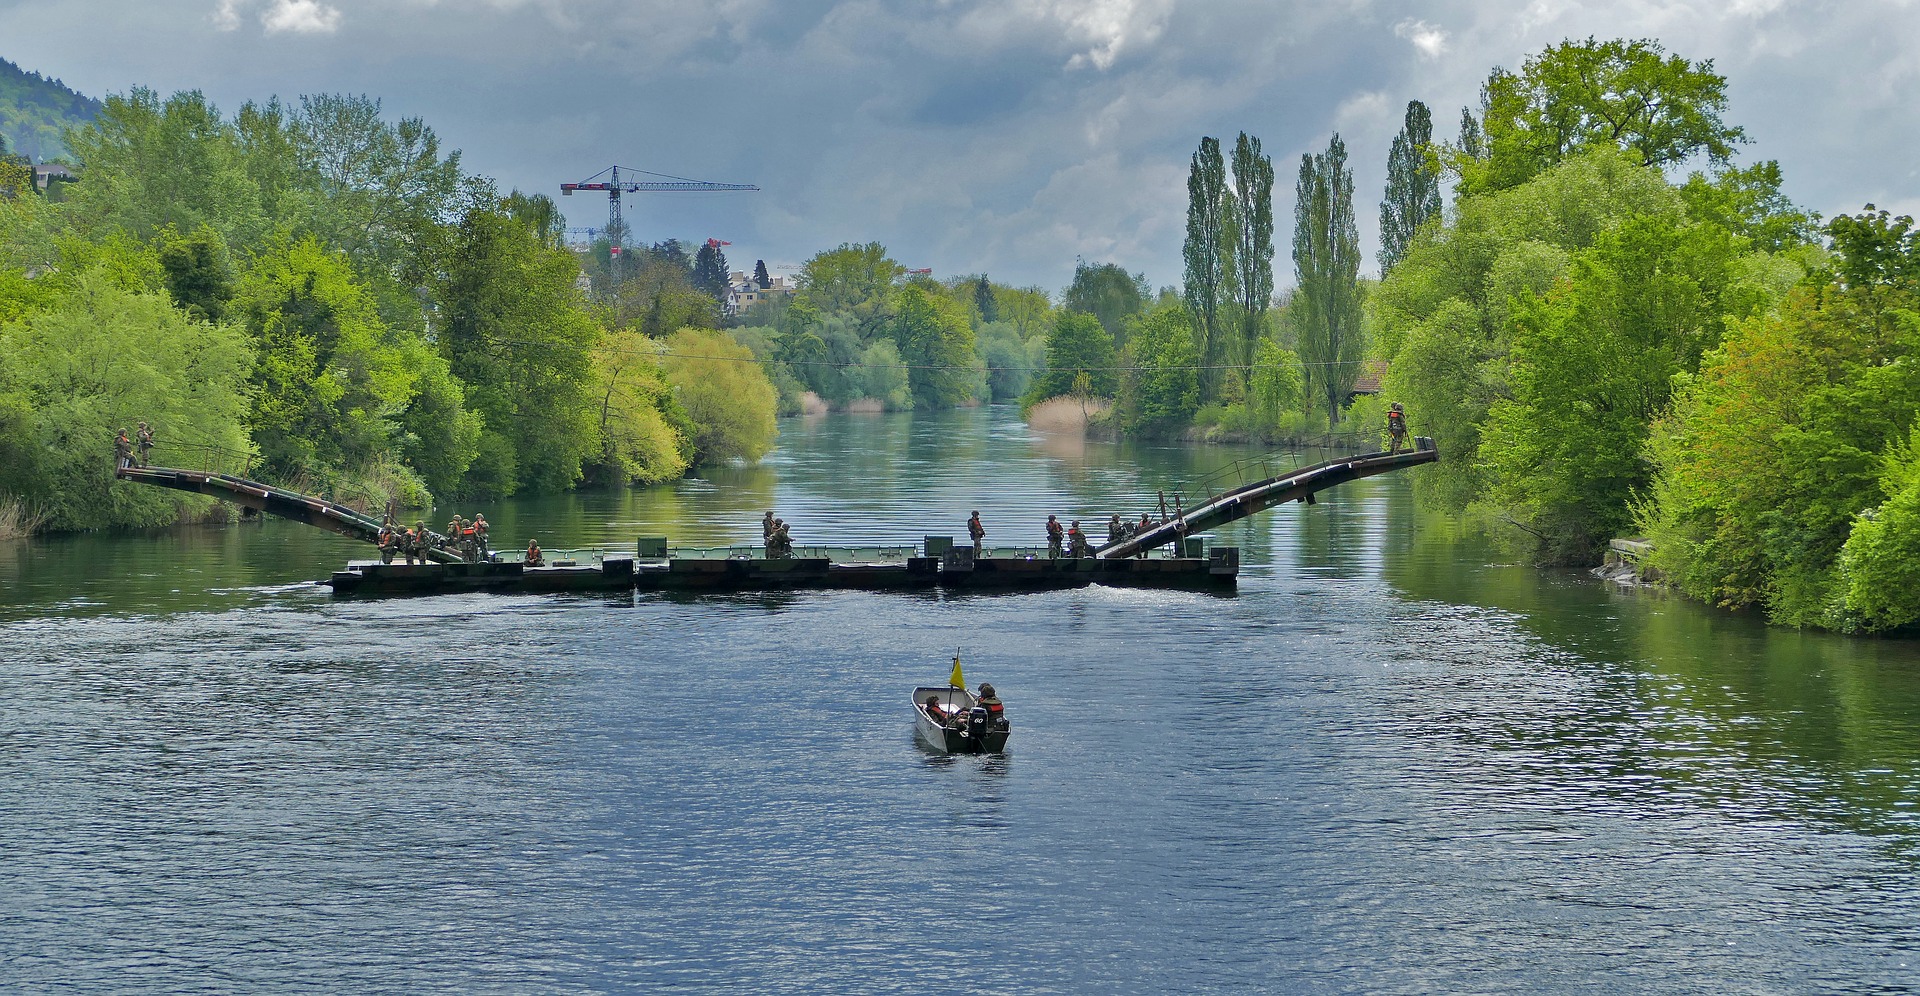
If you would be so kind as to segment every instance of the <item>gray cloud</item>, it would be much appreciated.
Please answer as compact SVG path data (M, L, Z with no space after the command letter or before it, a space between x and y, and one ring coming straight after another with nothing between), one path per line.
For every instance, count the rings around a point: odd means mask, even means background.
M763 186L761 194L634 196L627 215L643 238L729 239L736 262L793 262L843 241L883 241L904 263L1059 289L1078 258L1119 263L1161 285L1179 282L1187 160L1202 135L1258 134L1276 161L1282 262L1298 158L1340 130L1351 152L1364 239L1372 240L1386 152L1408 99L1426 100L1446 135L1492 65L1517 66L1528 54L1567 37L1656 37L1687 58L1711 58L1730 81L1731 117L1753 135L1744 159L1780 159L1794 197L1828 214L1874 203L1920 212L1913 147L1920 11L1899 0L1865 0L1847 5L1779 0L1562 0L1271 2L1248 0L673 0L107 0L59 5L0 1L0 54L96 95L145 83L163 91L198 87L229 111L248 99L329 91L373 93L395 114L424 116L469 165L511 187L548 192L614 164ZM604 200L576 197L561 202L577 226L603 223Z

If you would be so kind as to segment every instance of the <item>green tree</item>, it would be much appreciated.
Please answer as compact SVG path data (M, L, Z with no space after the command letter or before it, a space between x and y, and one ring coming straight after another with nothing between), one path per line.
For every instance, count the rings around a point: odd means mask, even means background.
M209 446L240 454L248 449L245 421L251 353L240 329L190 319L157 291L159 266L151 254L109 246L76 248L68 257L48 306L0 324L0 459L0 490L22 498L50 517L49 527L60 531L171 524L185 514L207 511L211 501L157 489L115 485L111 444L115 431L145 419L156 429L160 446L154 456L193 466Z
M985 274L981 274L973 285L973 295L975 308L983 324L999 321L998 310L994 290Z
M1201 386L1203 400L1212 400L1219 396L1220 382L1217 368L1225 354L1225 338L1220 328L1224 286L1234 265L1224 240L1229 207L1225 165L1217 138L1203 137L1198 150L1192 157L1188 185L1189 198L1186 235L1183 247L1185 303L1194 316L1197 349L1204 367Z
M1124 342L1128 320L1141 312L1150 295L1149 286L1144 273L1130 275L1118 265L1110 263L1090 264L1080 260L1076 265L1074 279L1063 295L1062 309L1093 315L1114 339L1116 343Z
M1298 290L1293 304L1302 357L1316 395L1325 402L1330 426L1337 424L1343 402L1357 378L1365 350L1357 276L1359 263L1358 235L1352 209L1352 175L1347 168L1345 146L1335 132L1326 153L1303 156L1296 192L1296 213L1293 252Z
M261 207L259 189L247 172L236 132L198 90L178 93L163 101L150 89L136 87L125 96L109 96L95 121L70 133L69 144L85 178L69 195L79 218L149 238L168 226L187 233L210 225L228 245L252 245L269 227Z
M890 336L905 363L909 365L908 378L915 406L923 408L943 408L958 405L972 397L972 367L975 362L973 331L959 305L949 298L929 292L915 285L899 290L895 316L889 324Z
M1242 132L1237 139L1231 162L1233 181L1231 201L1228 262L1225 286L1234 302L1233 316L1237 329L1236 355L1238 362L1251 367L1258 343L1264 333L1273 292L1273 235L1272 192L1275 176L1271 159L1262 153L1260 141Z
M1190 423L1199 406L1198 354L1195 348L1191 314L1183 306L1157 307L1140 318L1129 343L1131 381L1127 409L1129 429L1159 433L1181 428Z
M167 289L177 304L188 311L191 316L202 320L219 321L224 317L227 303L235 294L234 278L226 245L209 225L184 236L172 229L166 230L160 240L159 259Z
M885 247L876 242L859 245L844 243L836 249L820 252L804 263L797 279L800 294L823 313L846 313L867 329L875 329L889 316L896 282L905 274L905 268L888 256Z
M653 484L682 476L694 455L691 421L679 405L659 358L666 346L633 330L623 330L607 334L591 353L596 417L600 447L587 478L606 484Z
M452 237L438 296L444 320L438 344L466 389L467 402L485 417L485 429L462 489L471 494L494 495L567 489L581 478L583 461L598 450L590 384L592 366L589 354L602 332L585 311L574 282L580 270L569 252L548 248L527 228L498 210L470 210Z
M1047 369L1036 377L1024 400L1030 404L1053 397L1077 393L1089 396L1112 398L1118 391L1117 360L1113 338L1092 315L1065 310L1057 312L1054 328L1048 338ZM1085 379L1086 389L1075 392L1075 379Z
M771 449L778 432L775 414L776 392L749 350L721 332L684 328L668 339L662 366L678 400L693 425L693 461L697 466L721 463L734 459L756 460Z
M1783 178L1778 162L1769 160L1744 169L1724 168L1711 178L1696 171L1680 189L1691 217L1708 222L1750 239L1757 249L1777 253L1818 242L1819 214L1807 212L1793 204L1782 191Z
M1630 149L1643 166L1665 168L1703 154L1717 164L1730 160L1734 146L1746 140L1742 128L1724 123L1726 79L1714 73L1711 59L1697 63L1667 53L1656 40L1596 40L1591 37L1582 42L1566 41L1528 59L1519 74L1497 70L1488 78L1484 129L1488 156L1479 160L1457 160L1461 196L1513 188L1581 150L1603 147Z
M1428 149L1432 142L1431 113L1424 103L1416 100L1408 102L1403 129L1393 140L1388 160L1385 193L1380 206L1380 247L1378 258L1383 278L1400 261L1416 232L1430 219L1439 215L1442 207L1438 171L1429 164Z
M716 308L724 307L729 285L730 273L725 255L717 245L710 242L702 245L696 254L690 281L695 289L713 298Z

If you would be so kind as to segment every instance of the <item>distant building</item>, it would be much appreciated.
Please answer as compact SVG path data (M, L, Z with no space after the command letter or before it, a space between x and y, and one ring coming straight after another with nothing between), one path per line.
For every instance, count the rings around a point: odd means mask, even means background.
M78 180L78 174L68 165L56 162L48 162L34 165L34 186L37 191L44 192L55 182L72 182Z
M736 316L744 313L760 302L778 297L791 296L796 288L786 282L786 277L771 277L767 286L763 287L751 275L738 271L730 273L726 301L726 309L729 316Z

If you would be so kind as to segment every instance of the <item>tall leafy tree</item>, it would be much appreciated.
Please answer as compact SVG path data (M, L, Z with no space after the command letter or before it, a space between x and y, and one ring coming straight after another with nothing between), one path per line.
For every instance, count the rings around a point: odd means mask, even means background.
M1325 153L1303 155L1297 184L1293 252L1298 290L1291 310L1296 316L1300 353L1315 395L1326 404L1330 426L1337 424L1343 402L1358 376L1365 348L1357 274L1360 260L1358 234L1352 207L1352 178L1343 141L1335 132Z
M851 316L865 328L875 328L889 315L896 282L905 274L905 267L890 258L884 246L875 242L859 245L844 243L835 249L817 253L804 264L798 276L799 292L824 314L842 313Z
M466 386L468 403L485 415L486 427L464 486L475 494L511 494L517 491L553 491L573 486L581 477L583 460L597 449L590 387L592 350L601 331L585 312L574 284L580 269L570 253L545 247L528 228L495 209L471 209L453 236L438 294L445 319L437 342Z
M153 90L136 87L124 96L109 96L95 121L71 133L68 143L86 178L69 196L80 216L148 238L168 225L188 233L206 224L215 229L229 245L252 245L268 227L257 186L247 172L236 132L198 90L178 93L162 101Z
M1073 282L1063 295L1062 308L1094 316L1117 344L1124 343L1127 321L1142 310L1149 297L1149 288L1144 273L1131 275L1118 265L1111 263L1090 264L1080 260L1076 266Z
M971 396L972 365L976 362L973 331L960 305L948 297L911 284L899 291L896 312L889 324L890 336L902 361L909 366L908 381L915 406L925 408L945 408L960 404Z
M1224 354L1224 336L1220 333L1223 292L1231 262L1226 251L1223 234L1229 206L1225 166L1218 139L1204 136L1191 161L1188 183L1189 198L1186 235L1183 247L1185 304L1194 317L1195 334L1202 365L1213 368ZM1202 371L1201 386L1203 401L1218 396L1220 378L1216 369Z
M1262 153L1260 140L1241 132L1232 155L1233 205L1228 243L1233 247L1229 255L1229 284L1235 300L1234 319L1238 327L1237 362L1250 366L1266 326L1267 315L1273 292L1273 233L1272 192L1275 176L1271 158Z
M1438 215L1442 209L1438 172L1427 160L1428 147L1432 141L1431 113L1424 103L1416 100L1408 102L1403 129L1393 140L1388 159L1385 192L1380 207L1380 246L1378 258L1383 278L1399 262L1416 231L1430 219Z
M1113 397L1117 392L1118 384L1116 352L1113 339L1093 316L1063 309L1056 313L1054 328L1048 336L1047 369L1036 377L1024 400L1032 402L1079 392L1077 385L1084 386L1086 394L1099 397Z
M1583 41L1565 41L1527 60L1519 74L1496 70L1486 82L1487 106L1483 122L1488 155L1483 160L1458 163L1463 196L1514 187L1582 149L1605 146L1631 150L1644 166L1668 168L1702 153L1715 163L1727 163L1736 145L1745 141L1744 130L1721 120L1726 107L1725 78L1713 72L1712 59L1696 63L1667 53L1656 40L1596 40L1591 37Z
M1183 306L1157 307L1140 318L1128 345L1129 371L1127 418L1130 428L1152 432L1178 429L1190 423L1199 405L1198 358L1193 339L1192 316Z

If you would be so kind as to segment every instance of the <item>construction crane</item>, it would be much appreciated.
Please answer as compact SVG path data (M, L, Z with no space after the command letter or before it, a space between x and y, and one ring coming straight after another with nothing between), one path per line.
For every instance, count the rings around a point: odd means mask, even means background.
M562 196L570 196L576 191L607 191L609 198L609 213L606 233L611 241L610 255L617 265L621 255L623 236L626 230L622 217L622 194L629 192L654 191L758 191L760 187L750 184L724 183L697 180L625 167L627 174L640 174L661 179L640 181L621 180L622 167L616 165L579 183L566 183L561 185Z

